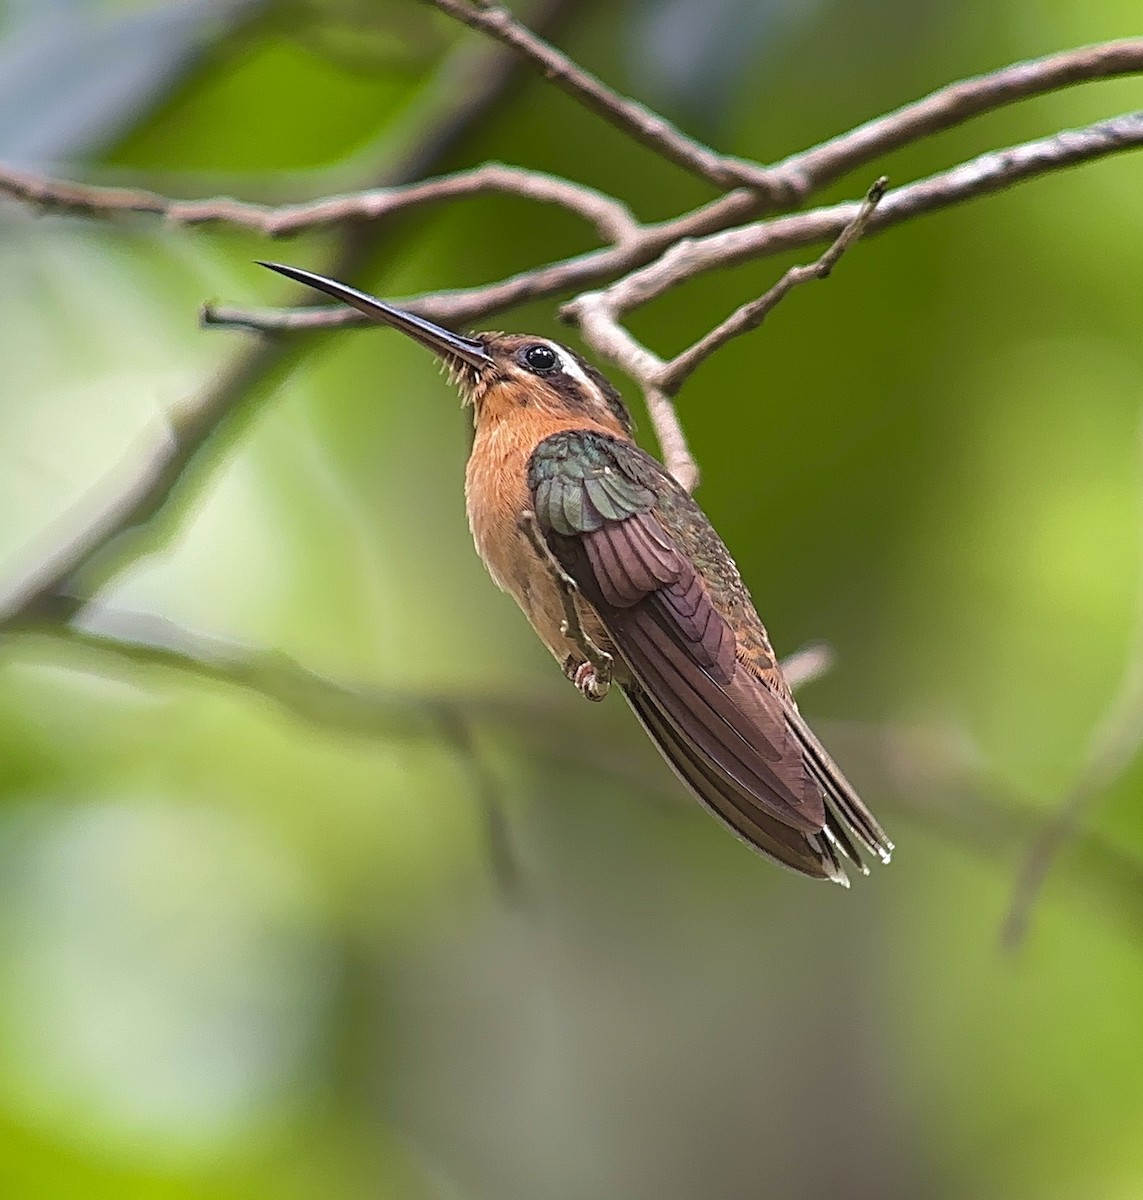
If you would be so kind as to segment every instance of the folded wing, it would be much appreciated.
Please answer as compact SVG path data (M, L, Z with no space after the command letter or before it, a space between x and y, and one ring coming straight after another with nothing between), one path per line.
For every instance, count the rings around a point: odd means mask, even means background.
M861 863L854 838L883 855L889 843L787 698L771 689L739 656L735 633L714 602L708 584L662 520L660 504L666 490L678 488L657 463L633 445L602 434L574 430L554 435L540 444L532 456L529 477L537 517L552 550L598 613L632 679L623 688L636 715L680 778L713 813L754 848L805 874L844 880L839 854Z

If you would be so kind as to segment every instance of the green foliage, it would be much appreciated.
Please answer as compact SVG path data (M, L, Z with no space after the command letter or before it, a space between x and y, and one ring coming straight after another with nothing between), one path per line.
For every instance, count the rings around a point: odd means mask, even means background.
M689 807L617 702L586 713L470 548L461 488L468 420L422 350L383 330L326 337L266 393L210 473L191 478L169 543L116 582L107 602L287 655L313 670L417 701L447 693L476 697L476 761L425 706L398 736L369 736L303 720L244 690L42 637L12 636L0 665L0 1195L35 1198L689 1197L866 1195L1011 1200L1137 1196L1143 1188L1138 887L1143 841L1138 765L1097 797L1085 827L1122 870L1093 887L1065 853L1018 960L995 949L1020 844L991 826L964 839L967 799L942 821L922 779L896 804L867 753L884 726L946 730L999 808L1046 814L1068 790L1139 641L1142 159L1121 156L907 225L854 249L829 281L796 291L757 332L727 346L689 381L679 405L704 475L700 499L740 565L780 653L825 638L839 663L801 706L855 748L852 773L900 847L894 863L845 894L774 871ZM215 378L242 339L195 327L202 301L274 302L280 283L250 264L266 244L234 233L170 230L149 219L102 226L4 209L0 226L0 552L14 575L97 505L112 468L128 474L170 410ZM404 145L456 33L406 0L269 7L221 41L96 164L100 173L203 195L225 184L258 199L342 188ZM1113 0L923 6L838 1L810 9L732 90L724 150L769 158L791 152L961 75L1132 30L1136 7ZM703 191L535 79L442 169L493 158L562 173L618 193L649 218L698 202ZM388 297L490 280L592 244L568 215L512 199L479 199L407 223L369 285ZM1138 79L1021 104L890 158L894 182L1002 144L1138 105ZM636 334L669 354L775 279L774 261L700 279L634 315ZM522 898L507 908L491 886L480 804L491 776L525 860ZM633 88L613 7L597 6L562 32L561 43L620 88ZM505 316L506 327L569 340L547 303ZM309 263L328 235L274 250L275 257Z

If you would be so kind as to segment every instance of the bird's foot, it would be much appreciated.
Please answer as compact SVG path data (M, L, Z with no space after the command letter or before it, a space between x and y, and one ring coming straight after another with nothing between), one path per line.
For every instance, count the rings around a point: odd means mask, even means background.
M595 702L603 700L609 692L610 678L603 677L590 662L577 660L570 654L564 665L564 673L586 699Z

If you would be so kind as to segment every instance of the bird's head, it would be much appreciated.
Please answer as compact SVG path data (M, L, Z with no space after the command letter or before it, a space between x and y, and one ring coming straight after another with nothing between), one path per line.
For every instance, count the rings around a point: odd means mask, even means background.
M476 423L506 421L529 411L589 421L624 436L631 434L632 420L616 388L594 367L562 344L536 336L490 332L463 336L332 279L293 266L264 262L263 266L327 294L359 310L374 321L398 329L441 359L464 402L474 405Z

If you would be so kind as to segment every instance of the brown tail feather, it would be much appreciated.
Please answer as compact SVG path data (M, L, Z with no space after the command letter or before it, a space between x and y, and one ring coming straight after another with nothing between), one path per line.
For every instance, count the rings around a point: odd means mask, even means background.
M836 837L841 832L844 837L846 826L868 851L876 855L885 863L889 862L893 846L885 832L797 711L791 708L787 715L789 727L805 752L807 763L826 800L827 824ZM861 861L857 854L846 849L847 855L861 866Z
M829 879L849 885L834 846L825 833L807 834L779 821L764 810L753 797L691 745L673 726L649 693L637 684L626 684L623 689L628 702L646 731L677 775L704 806L742 840L761 853L798 872L816 878ZM852 847L843 831L838 844L847 854Z

